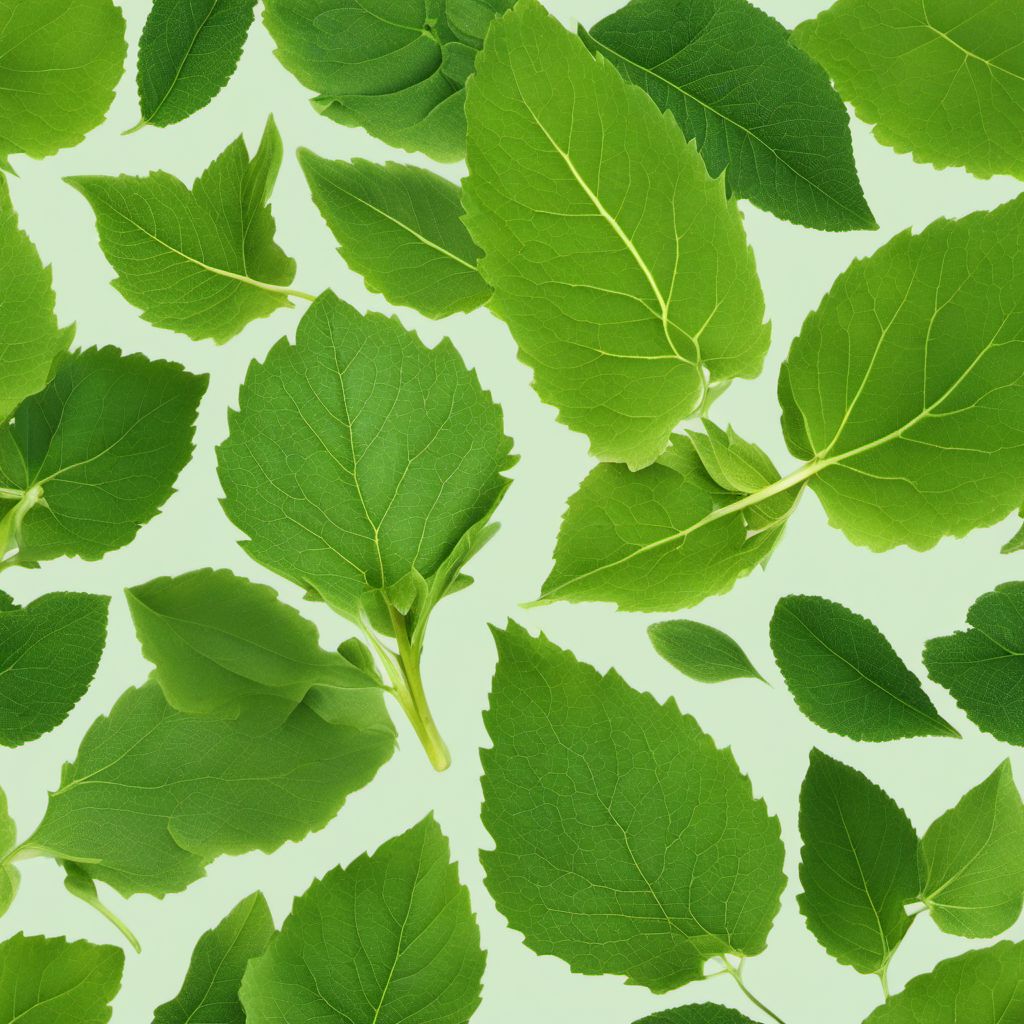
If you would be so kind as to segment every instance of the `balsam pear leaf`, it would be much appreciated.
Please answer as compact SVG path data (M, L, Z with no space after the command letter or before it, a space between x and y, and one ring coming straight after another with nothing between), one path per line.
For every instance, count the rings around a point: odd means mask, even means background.
M101 249L118 275L113 285L154 326L184 333L193 340L212 339L219 344L231 339L250 322L291 304L289 295L302 295L289 289L297 265L274 242L275 223L268 203L282 160L282 139L271 117L256 153L250 158L242 136L230 144L196 180L191 189L161 170L142 177L79 176L65 179L85 197L95 211Z
M731 954L750 956L763 951L785 883L779 824L753 792L729 750L723 750L671 701L664 705L630 687L614 672L603 675L543 638L535 639L515 624L495 632L499 657L485 722L494 747L483 751L484 825L495 841L495 850L482 853L488 887L501 912L535 952L558 956L578 973L620 975L660 993L703 977L705 961Z
M347 1024L466 1024L479 1005L485 958L467 890L460 882L447 840L431 816L401 835L384 843L374 854L360 856L347 867L332 870L295 901L292 912L263 955L252 963L244 978L241 994L249 1024L280 1024L283 1020L337 1022Z
M368 288L385 296L392 304L409 306L434 319L475 309L487 302L491 291L475 267L480 253L461 220L463 213L460 189L443 177L417 167L390 162L380 165L358 159L348 162L327 160L305 149L299 149L299 159L320 212L340 245L339 251L351 268L363 277Z
M467 228L485 254L479 270L495 291L489 307L509 325L542 399L556 407L565 425L588 435L594 456L640 469L659 458L679 421L700 409L715 383L759 373L770 340L760 285L736 203L726 198L723 180L711 180L697 151L643 91L625 81L603 57L596 57L533 0L524 0L492 26L467 89L469 175L463 184Z
M1024 127L1024 27L1018 0L991 0L979 5L967 0L924 3L920 0L841 0L794 30L793 41L827 69L842 96L853 105L859 117L873 126L878 142L938 167L960 166L981 177L1007 173L1024 179L1024 151L1020 142Z
M811 227L834 230L876 227L857 178L847 113L821 66L791 44L787 28L746 0L698 0L682 7L673 0L633 0L580 35L591 49L606 56L629 81L645 89L661 109L671 111L687 138L695 139L711 175L725 174L730 191L785 219Z
M700 682L715 683L737 679L752 678L764 680L737 642L723 632L706 624L691 620L680 619L652 624L648 629L649 638L656 651L674 667L684 674Z
M14 747L34 739L55 728L63 721L85 693L93 679L105 646L109 597L83 593L51 593L40 597L25 607L0 611L0 745Z

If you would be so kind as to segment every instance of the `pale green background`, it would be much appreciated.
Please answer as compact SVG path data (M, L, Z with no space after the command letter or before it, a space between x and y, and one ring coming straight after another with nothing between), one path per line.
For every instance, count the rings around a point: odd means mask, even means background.
M768 570L741 582L732 594L706 602L695 615L734 634L776 685L741 682L706 688L678 676L652 653L643 631L651 616L617 613L609 606L567 605L523 611L546 575L563 503L589 468L584 440L556 423L552 409L538 402L506 328L483 310L436 324L403 309L400 318L432 344L447 333L502 405L521 460L500 515L502 532L473 565L477 585L444 603L434 622L426 659L429 693L456 760L448 774L435 776L403 721L401 750L370 787L355 796L326 830L272 854L221 859L190 891L165 899L110 900L144 940L143 956L130 954L113 1024L147 1024L156 1005L176 993L195 939L254 888L266 891L278 921L313 879L436 811L469 884L490 959L477 1024L629 1023L649 1012L687 1001L717 1001L745 1008L730 980L722 977L660 998L615 979L575 976L557 959L536 957L505 925L485 890L476 851L490 842L479 822L478 748L486 739L481 723L494 657L486 625L514 616L602 669L615 665L633 685L679 701L737 759L783 824L791 881L798 865L797 795L812 744L862 769L891 792L921 829L1010 754L1024 780L1024 755L975 730L940 687L925 685L941 712L963 730L965 740L919 739L879 745L858 744L821 732L800 715L773 668L765 629L776 599L785 593L815 593L839 600L874 619L917 672L923 640L959 627L971 600L1000 582L1024 576L1024 555L1001 556L997 549L1017 525L1011 522L921 554L901 550L880 556L852 546L828 526L813 496L806 496ZM60 316L78 322L78 345L113 344L212 374L199 425L197 455L179 479L179 491L132 545L94 564L69 559L5 574L1 583L21 602L62 587L114 594L109 644L92 691L61 729L17 751L0 750L0 777L23 835L35 826L64 759L72 757L89 723L146 674L121 593L123 587L200 566L223 566L279 587L285 599L300 605L300 593L248 560L235 543L238 535L220 511L213 453L247 364L295 326L302 309L278 311L220 349L152 328L113 290L87 203L60 180L65 174L140 174L159 167L189 181L241 130L252 146L272 110L284 135L287 157L274 197L279 242L299 263L296 286L315 293L330 286L361 309L388 309L342 262L310 199L292 152L301 143L327 156L427 161L392 151L360 131L343 129L313 114L303 88L277 64L265 29L257 22L234 80L210 107L179 126L119 136L138 119L133 74L125 76L107 122L80 146L40 163L16 157L11 189L24 226L53 266ZM958 170L935 171L877 145L864 125L853 123L857 164L881 231L831 235L793 226L742 204L764 285L775 336L763 378L735 385L715 409L716 418L765 446L785 471L794 465L781 443L774 389L777 368L802 321L851 258L868 254L896 231L1004 202L1021 188L1008 178L981 182ZM792 880L765 955L748 964L749 984L791 1024L857 1024L881 998L877 981L839 966L816 944L795 907L798 884ZM0 923L0 938L18 930L115 942L118 937L99 917L64 893L59 871L51 862L29 862L15 907ZM894 987L971 944L943 934L922 918L893 961ZM615 0L549 0L564 22L591 21L619 6ZM765 0L764 6L791 27L823 6L814 0ZM346 626L319 607L302 605L331 646L348 635ZM149 3L129 0L129 68Z

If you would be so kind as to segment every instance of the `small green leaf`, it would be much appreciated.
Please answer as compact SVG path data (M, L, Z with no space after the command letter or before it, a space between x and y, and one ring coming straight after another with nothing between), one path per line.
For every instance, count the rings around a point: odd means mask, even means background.
M1024 582L1007 582L976 599L967 614L968 629L930 640L925 645L923 659L930 677L948 690L971 721L979 728L1006 742L1024 746L1024 592Z
M148 124L163 127L182 121L208 104L224 87L237 67L247 35L254 19L255 0L200 0L182 5L178 0L154 0L139 43L137 82L142 119L138 127Z
M268 203L282 160L282 140L271 117L256 154L251 159L241 136L214 160L190 188L161 170L142 177L79 176L65 179L87 199L95 212L101 248L118 275L113 285L154 326L180 332L196 340L210 338L219 344L235 336L250 322L291 304L288 295L301 295L287 288L295 276L295 263L274 242L275 224Z
M1006 173L1024 179L1024 152L1019 144L1024 127L1024 25L1018 0L989 0L981 5L964 0L925 4L918 0L838 0L832 7L794 29L792 40L823 65L862 120L874 125L878 142L938 167L960 166L983 178Z
M142 525L152 519L171 495L176 478L191 456L196 413L207 384L207 376L187 373L179 364L148 359L139 354L124 355L112 347L76 352L63 359L57 374L44 390L21 403L10 425L0 426L0 489L0 541L2 553L5 523L10 527L7 551L17 547L17 565L69 555L94 560L131 542Z
M141 953L141 944L133 933L100 899L94 879L85 868L78 864L68 861L60 861L65 871L64 887L68 892L102 915L116 927L137 953Z
M280 1024L285 1006L288 1020L344 1022L348 1024L466 1024L479 1005L485 959L467 888L460 883L447 840L431 816L403 834L386 842L374 854L360 856L346 868L333 869L296 900L291 913L265 953L247 971L240 991L249 1024Z
M648 1015L634 1024L755 1024L748 1017L733 1009L710 1003L689 1004Z
M110 1004L119 990L124 964L124 953L116 947L94 945L88 942L19 934L0 944L0 1024L106 1024L112 1015Z
M869 1015L863 1024L1008 1024L1024 1018L1024 943L1002 942L987 948L973 950L960 956L942 961L932 972L912 979L904 989Z
M103 121L123 72L127 49L124 16L112 0L4 0L0 5L0 52L4 57L0 70L0 91L5 97L0 107L0 167L9 168L8 158L18 152L39 159L82 141L87 133Z
M24 232L20 230L17 215L12 205L6 179L0 173L0 321L5 325L0 342L0 365L4 366L0 380L0 422L6 421L23 399L43 389L52 377L58 360L66 352L74 337L75 327L60 328L54 311L55 303L50 268L43 265L37 250Z
M882 741L915 736L959 737L959 733L941 717L915 677L874 623L838 603L817 596L791 595L779 599L770 623L771 645L779 668L801 711L814 723L831 732L857 740Z
M785 883L779 824L753 792L729 751L719 749L693 718L681 714L673 700L661 706L650 695L633 690L614 672L603 675L543 638L535 639L513 623L506 631L494 630L499 656L485 723L494 747L483 751L484 824L495 842L495 851L482 853L488 887L500 911L536 953L558 956L579 974L620 974L659 993L703 977L705 961L727 955L751 956L763 951Z
M1012 926L1020 915L1024 898L1024 809L1008 759L990 776L932 824L922 838L919 849L922 884L921 896L936 923L944 931L972 938L994 937Z
M863 973L885 973L892 955L913 922L904 905L918 899L920 884L917 857L918 839L906 814L884 791L859 772L814 749L800 795L800 831L803 842L799 875L804 889L797 899L811 931L833 958Z
M729 190L782 218L828 231L876 227L857 177L846 110L821 67L792 45L786 27L745 0L697 0L682 7L674 0L633 0L580 35L591 49L606 56L629 81L645 89L661 109L672 112L687 138L695 139L712 176L724 172Z
M275 931L271 912L263 895L257 892L244 899L215 927L200 938L193 952L188 970L180 992L173 1000L157 1007L152 1024L246 1024L246 1016L240 1000L239 990L249 962L264 953Z
M390 162L380 165L358 159L348 162L327 160L305 149L299 149L299 159L320 212L340 244L339 252L352 269L364 277L368 289L383 294L392 304L409 306L434 319L475 309L488 301L491 290L475 269L480 253L461 220L463 213L460 189L445 178L418 167Z
M1024 525L1021 525L1015 534L1001 547L1001 553L1008 554L1024 550ZM1024 509L1019 514L1024 519Z
M642 468L659 458L679 421L698 412L716 382L759 374L769 342L762 292L736 203L725 196L724 181L711 179L696 149L642 91L626 83L609 62L595 56L534 0L522 0L491 29L467 90L469 175L464 184L465 223L485 255L479 269L495 292L489 307L509 325L542 399L556 407L564 424L589 436L594 456Z
M0 745L14 747L35 739L57 727L67 716L85 693L94 678L106 640L109 597L82 593L53 593L42 596L25 607L0 611Z
M730 427L724 430L705 417L701 422L705 432L686 431L706 472L725 491L746 494L755 492L779 479L779 475L767 454L756 445L743 439Z
M674 667L684 674L700 682L713 683L737 679L752 678L764 680L738 644L724 632L703 623L691 620L675 620L652 624L648 629L648 635L657 652Z

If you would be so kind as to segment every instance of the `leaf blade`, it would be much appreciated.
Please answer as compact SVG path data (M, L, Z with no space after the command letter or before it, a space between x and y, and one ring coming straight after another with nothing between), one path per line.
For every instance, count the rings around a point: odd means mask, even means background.
M648 629L648 635L657 652L674 667L684 674L700 682L713 683L745 678L755 678L765 681L739 645L730 636L706 624L690 620L674 620L652 624Z

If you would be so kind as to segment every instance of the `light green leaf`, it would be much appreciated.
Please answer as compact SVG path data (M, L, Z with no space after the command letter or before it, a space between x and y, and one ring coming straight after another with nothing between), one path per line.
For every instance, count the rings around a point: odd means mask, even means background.
M18 870L10 861L10 856L16 847L17 839L16 825L9 813L6 795L0 788L0 916L6 913L17 894L20 878Z
M281 713L288 714L315 689L329 690L331 704L341 708L349 725L361 722L370 728L381 719L380 681L338 653L324 651L319 645L316 627L283 602L270 587L257 585L226 570L201 569L175 578L163 577L125 591L144 655L156 668L156 679L172 707L185 712L240 715L254 694L269 691L281 699Z
M968 629L930 640L925 645L923 659L930 677L948 690L965 713L976 726L1006 742L1024 746L1024 604L1024 582L1007 582L978 598L967 612Z
M182 5L178 0L154 0L139 44L137 81L142 119L137 127L150 124L162 127L182 121L208 104L227 83L236 68L254 16L255 0L200 0Z
M485 254L479 269L495 292L489 307L509 324L524 361L534 370L537 394L558 409L560 420L589 437L594 456L640 469L661 455L676 424L700 409L711 385L736 377L754 377L760 371L769 340L760 285L735 201L726 199L723 180L711 180L696 149L642 91L625 83L612 65L594 55L533 0L524 0L492 27L467 90L469 176L463 185L467 227Z
M1014 780L1010 763L1007 759L982 783L967 793L956 806L938 818L928 829L920 843L919 854L922 883L921 896L937 925L944 931L973 938L991 938L1012 926L1020 915L1024 899L1024 806Z
M814 723L831 732L857 740L882 741L915 736L942 736L959 738L959 732L940 716L921 685L874 623L838 603L817 596L791 595L779 599L770 623L771 644L780 672L802 712Z
M706 960L731 954L750 956L763 951L785 883L779 825L753 793L729 751L718 749L692 717L682 715L673 701L661 706L649 695L631 689L614 671L603 675L543 638L535 639L513 623L506 631L494 630L499 657L485 722L494 747L483 751L484 825L495 841L496 850L482 853L487 885L499 909L535 953L557 955L579 974L617 974L660 993L702 977Z
M700 682L711 683L748 678L765 679L756 669L736 641L718 629L693 620L676 620L652 624L648 629L648 635L656 651L674 667L684 674Z
M681 1006L646 1016L634 1024L755 1024L750 1019L738 1011L719 1005L706 1003Z
M0 0L0 51L3 55L0 80L0 167L8 167L8 157L19 152L38 159L77 144L103 120L114 97L115 88L122 75L127 50L124 18L119 8L110 0Z
M695 139L712 176L724 172L730 191L787 220L828 231L876 227L857 177L846 110L821 67L792 45L786 27L745 0L698 0L682 7L673 0L633 0L580 35L591 49L606 56L629 81L645 89L661 109L671 111L687 138Z
M295 263L274 242L275 224L268 203L282 160L282 141L271 117L255 156L251 158L240 136L198 177L191 189L161 170L142 178L82 176L65 179L87 199L95 212L101 248L118 275L113 285L153 326L178 331L196 340L210 338L219 344L228 341L252 321L290 304L289 295L303 295L288 288L295 275Z
M431 350L395 319L376 314L362 315L331 293L324 293L301 320L295 345L280 341L262 363L253 363L240 392L239 411L230 413L230 435L217 451L227 515L249 537L242 545L255 560L321 596L336 609L357 620L367 601L382 595L398 608L418 582L430 580L469 530L489 518L507 486L511 441L503 434L501 412L447 340Z
M63 360L56 375L44 391L23 401L10 425L0 428L0 551L18 549L13 564L25 564L72 554L92 561L130 542L172 494L174 481L190 458L198 404L206 388L207 376L188 373L177 363L150 360L138 354L124 355L112 347L76 352Z
M111 1016L110 1003L119 990L124 963L124 953L116 947L94 945L87 942L19 934L0 944L0 1024L106 1024Z
M904 990L871 1013L863 1024L1010 1024L1024 1016L1024 943L1002 942L990 947L971 951L957 957L943 961L931 972L911 980Z
M486 302L491 292L475 268L480 253L461 220L463 213L460 189L448 180L421 168L389 162L382 166L358 159L349 162L326 160L305 149L299 149L299 159L320 212L340 244L339 252L352 269L364 277L368 289L383 294L392 304L409 306L429 317L438 318L475 309Z
M793 41L826 67L843 98L852 103L859 117L875 126L874 135L883 144L938 167L961 166L982 178L1005 173L1024 179L1024 152L1020 143L1024 125L1024 25L1018 0L990 0L982 4L956 0L925 4L917 0L839 0L832 7L794 29Z
M44 266L34 245L19 227L17 215L12 205L6 179L0 173L0 321L4 326L0 344L0 364L4 368L0 380L0 422L6 421L21 401L42 389L52 377L56 363L73 341L75 327L59 328L54 309L55 304L50 267Z
M811 931L833 958L863 973L878 973L884 978L890 959L913 921L904 906L918 899L920 888L917 858L918 839L907 816L889 795L859 772L814 749L800 795L800 830L803 841L800 870L803 891L797 899Z
M153 1024L246 1024L246 1016L240 1000L239 990L249 962L264 952L275 931L271 912L263 895L257 892L244 899L213 929L205 933L197 943L181 990L175 999L158 1007L154 1013Z
M109 597L82 593L51 593L40 597L25 607L0 611L0 745L14 748L58 727L85 693L93 679L105 645Z
M286 1021L319 1021L336 1024L466 1024L479 1005L485 959L467 888L460 884L447 840L431 816L401 835L386 842L374 854L360 856L346 868L333 869L296 900L291 913L263 956L253 962L245 976L241 994L249 1024L282 1024Z
M282 716L281 698L270 690L251 696L244 715L237 719L177 712L166 703L158 684L152 680L140 688L126 690L108 716L97 719L86 735L73 762L64 766L59 788L51 794L43 821L22 848L76 864L93 880L107 883L125 896L144 892L157 896L180 891L204 874L206 866L220 855L260 850L267 852L325 826L336 814L349 794L367 784L392 753L395 734L383 710L375 729L345 723L341 716L329 723L303 703Z
M705 470L718 486L726 491L747 494L755 492L779 479L779 475L767 454L756 445L741 438L731 426L724 430L705 417L701 422L705 432L686 431Z

